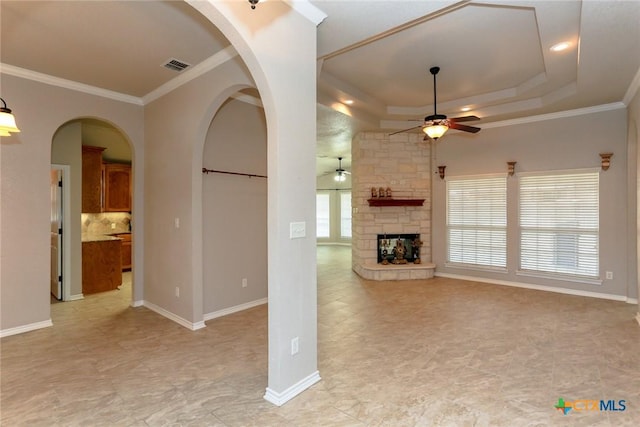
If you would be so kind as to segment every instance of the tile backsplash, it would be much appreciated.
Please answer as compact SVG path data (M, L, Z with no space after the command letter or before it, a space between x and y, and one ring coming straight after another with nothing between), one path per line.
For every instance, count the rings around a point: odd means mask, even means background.
M82 225L82 234L99 235L124 232L130 231L131 214L116 212L114 213L82 213L81 217Z

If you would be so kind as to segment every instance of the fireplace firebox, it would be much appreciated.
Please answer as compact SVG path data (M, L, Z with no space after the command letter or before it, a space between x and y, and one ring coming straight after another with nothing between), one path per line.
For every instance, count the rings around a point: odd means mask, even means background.
M377 245L378 263L387 264L395 264L420 263L420 248L422 243L420 240L420 234L377 234Z

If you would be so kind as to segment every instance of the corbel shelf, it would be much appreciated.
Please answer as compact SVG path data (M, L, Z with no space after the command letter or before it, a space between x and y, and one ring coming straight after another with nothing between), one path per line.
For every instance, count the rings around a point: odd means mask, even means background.
M425 199L405 199L383 198L373 198L367 200L370 207L371 206L381 207L388 206L423 206Z

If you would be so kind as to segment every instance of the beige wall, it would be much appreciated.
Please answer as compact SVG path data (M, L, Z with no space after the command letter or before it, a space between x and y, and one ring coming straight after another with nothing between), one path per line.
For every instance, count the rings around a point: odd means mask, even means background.
M629 221L627 137L627 112L623 107L615 110L503 127L486 128L476 135L451 132L438 142L436 151L437 163L446 166L447 176L456 176L507 173L507 161L516 161L516 176L508 178L508 198L515 201L517 197L517 174L522 172L549 171L588 168L598 168L600 164L599 153L614 152L610 169L600 174L600 269L603 276L605 271L613 271L614 280L604 280L601 285L538 278L516 275L518 267L518 251L517 208L516 203L510 203L508 213L508 273L493 273L446 266L446 183L440 179L434 180L433 193L433 253L438 273L461 275L515 283L533 284L584 292L591 292L624 298L637 298L637 288L628 286L629 281L636 281L635 277L629 277L630 271L635 271L635 253L631 256L627 243L630 235L635 235L635 228L629 229Z
M630 175L631 189L635 195L635 215L631 222L631 227L636 226L636 232L629 235L635 237L636 261L636 276L635 283L638 288L638 294L640 297L640 272L638 266L640 266L640 173L639 169L640 165L640 149L637 148L640 143L640 90L637 90L628 107L628 141L632 154L635 150L635 167ZM638 322L640 322L640 311L639 309ZM634 280L630 280L630 284L634 284Z
M133 144L134 162L142 160L143 126L143 110L141 106L120 102L0 73L0 80L3 98L9 102L22 132L0 140L0 193L2 198L0 209L0 313L0 330L5 331L14 328L28 328L50 320L49 259L49 206L50 202L49 173L52 161L51 146L54 136L59 127L72 120L87 117L100 118L112 124L124 132ZM141 181L134 175L134 213L143 212L139 195L143 194ZM139 261L134 278L134 290L139 288L135 283L142 283L143 266Z
M267 182L266 178L211 173L203 176L203 249L204 271L204 313L206 318L221 311L267 298ZM267 160L266 121L261 107L230 99L216 114L207 133L201 167L217 170L267 176ZM242 278L247 279L247 287L242 287Z
M145 110L146 147L145 179L146 183L145 196L147 238L145 242L145 261L155 267L147 272L145 278L145 300L170 312L188 322L198 324L203 321L202 246L199 252L193 251L193 235L202 236L202 219L194 225L193 218L194 209L200 209L199 214L202 218L202 207L194 208L195 199L201 203L202 189L193 188L192 180L195 173L202 183L202 159L204 142L213 116L218 107L234 92L253 83L243 64L237 58L192 81L148 105ZM180 288L179 297L175 294L176 286ZM179 229L175 226L176 218L179 222Z

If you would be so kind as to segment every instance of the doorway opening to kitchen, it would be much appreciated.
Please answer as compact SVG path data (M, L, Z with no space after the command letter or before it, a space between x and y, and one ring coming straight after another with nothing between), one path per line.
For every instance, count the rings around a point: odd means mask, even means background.
M96 118L80 118L68 122L59 127L52 139L51 160L52 164L51 193L51 302L79 300L90 294L109 291L124 292L131 298L133 285L132 274L133 187L132 148L126 135L110 123ZM62 183L62 188L53 183L60 176ZM63 226L55 230L58 215ZM62 208L58 210L57 199L61 196ZM53 282L58 277L60 286Z

